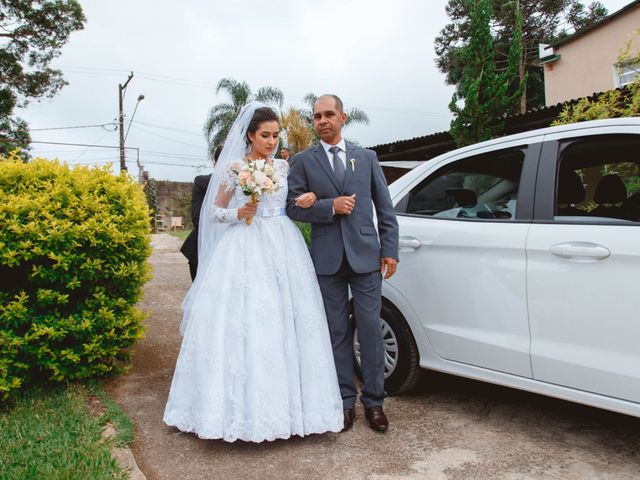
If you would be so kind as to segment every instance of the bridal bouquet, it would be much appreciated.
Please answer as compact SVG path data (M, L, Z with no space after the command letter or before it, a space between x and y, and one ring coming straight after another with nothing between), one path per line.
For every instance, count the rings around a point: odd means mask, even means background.
M268 164L266 160L249 160L242 166L238 172L238 182L244 194L251 197L252 202L255 204L258 198L265 193L272 193L279 189L281 185L278 181L275 170L272 165ZM252 224L252 217L245 220L247 225Z

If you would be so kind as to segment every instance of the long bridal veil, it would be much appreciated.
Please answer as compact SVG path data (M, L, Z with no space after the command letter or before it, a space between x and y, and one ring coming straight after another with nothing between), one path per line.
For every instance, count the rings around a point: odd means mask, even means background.
M219 241L229 224L211 222L210 209L214 207L215 197L228 179L228 171L232 163L240 161L250 152L250 146L246 139L247 130L254 113L258 108L267 107L263 102L253 101L243 107L233 124L225 140L223 149L215 165L202 205L199 222L198 243L198 265L206 265L214 253ZM197 275L182 304L183 312L183 317L180 327L180 332L184 334L191 311L198 294L207 285L203 285L202 275Z

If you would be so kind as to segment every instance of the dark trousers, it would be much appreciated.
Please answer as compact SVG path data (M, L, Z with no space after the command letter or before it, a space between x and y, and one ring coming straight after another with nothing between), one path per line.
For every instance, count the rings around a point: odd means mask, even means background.
M198 262L191 262L190 260L189 265L189 269L192 281L192 283L195 279L197 271L198 266Z
M324 302L329 327L337 373L344 409L353 408L358 393L354 381L353 348L353 336L349 318L348 290L350 287L353 296L354 312L361 354L361 369L363 380L361 400L365 407L381 406L385 397L384 386L384 354L382 334L380 325L381 293L382 280L380 271L359 274L353 271L345 257L341 267L335 275L317 275Z

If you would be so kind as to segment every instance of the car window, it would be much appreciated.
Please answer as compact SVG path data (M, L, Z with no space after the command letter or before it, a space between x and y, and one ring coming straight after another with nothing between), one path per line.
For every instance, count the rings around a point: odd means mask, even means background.
M601 135L575 141L569 141L561 146L556 185L555 219L565 222L589 223L632 222L640 222L640 135Z
M450 163L430 175L413 188L407 196L397 204L396 210L401 213L447 219L505 220L515 219L518 190L525 155L523 148L497 151L482 155L470 157Z

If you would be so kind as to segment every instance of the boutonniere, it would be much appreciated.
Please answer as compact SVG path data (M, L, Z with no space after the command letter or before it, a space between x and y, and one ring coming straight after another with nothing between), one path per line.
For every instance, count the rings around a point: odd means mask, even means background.
M356 173L355 172L355 159L353 158L349 160L350 164L351 164L352 172Z

